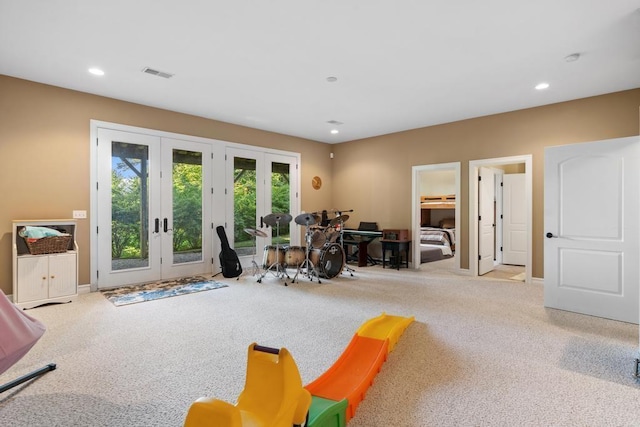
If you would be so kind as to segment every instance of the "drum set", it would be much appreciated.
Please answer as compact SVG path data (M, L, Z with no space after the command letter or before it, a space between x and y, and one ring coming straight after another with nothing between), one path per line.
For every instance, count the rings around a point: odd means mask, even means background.
M255 260L256 251L254 250L252 263L253 275L258 277L258 284L268 274L284 280L290 279L292 284L300 277L306 277L312 281L316 278L320 284L322 278L331 279L342 273L345 268L353 276L353 269L347 266L343 246L343 232L345 222L349 219L349 215L341 214L345 211L334 210L336 217L329 221L326 217L326 211L301 214L295 217L295 223L305 228L305 246L280 245L280 227L289 223L294 219L289 213L273 213L263 217L263 222L276 230L275 239L276 245L265 245L261 266ZM244 228L245 232L252 236L254 245L257 237L269 237L266 233L261 230L253 228ZM295 268L295 274L292 279L287 272Z

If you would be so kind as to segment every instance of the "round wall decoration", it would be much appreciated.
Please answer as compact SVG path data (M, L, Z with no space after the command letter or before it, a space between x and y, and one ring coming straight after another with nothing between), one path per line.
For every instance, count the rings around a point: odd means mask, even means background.
M312 179L312 187L317 190L321 188L322 184L322 181L320 177L316 176L315 175Z

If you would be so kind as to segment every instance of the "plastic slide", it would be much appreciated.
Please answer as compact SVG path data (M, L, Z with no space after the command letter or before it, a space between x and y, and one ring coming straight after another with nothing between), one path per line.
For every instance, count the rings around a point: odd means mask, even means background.
M360 327L345 350L336 362L323 374L305 387L313 396L308 427L343 427L354 415L357 407L364 398L366 393L387 357L387 354L393 350L403 332L415 318L388 315L384 313L380 316L369 320ZM340 410L346 410L345 416L341 416ZM348 402L344 409L344 400Z
M374 338L382 340L389 339L388 352L393 351L400 337L408 326L414 321L414 317L407 317L388 315L386 313L382 313L381 315L366 322L356 331L357 335L364 337Z
M190 406L185 422L185 427L288 427L304 424L311 402L311 394L303 387L297 366L293 358L285 348L277 349L260 346L254 343L249 346L245 386L239 397L236 405L212 398L200 398Z
M279 350L260 346L254 343L249 346L245 387L235 405L213 398L200 398L190 406L185 422L185 427L289 427L303 424L307 427L344 427L352 417L387 357L388 353L392 351L406 328L414 321L414 317L391 316L384 313L377 317L366 321L357 331L340 357L325 373L303 388L298 370L294 360L285 348Z

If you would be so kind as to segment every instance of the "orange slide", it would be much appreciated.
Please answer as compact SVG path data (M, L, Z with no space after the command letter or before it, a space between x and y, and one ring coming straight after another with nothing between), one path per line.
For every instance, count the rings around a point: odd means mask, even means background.
M343 353L329 369L314 381L303 388L296 364L291 355L285 348L277 349L261 346L254 343L249 346L245 387L235 405L213 398L200 398L190 406L185 422L184 427L286 427L301 425L308 427L344 427L347 421L353 417L358 406L387 357L388 353L392 351L406 328L415 318L383 314L369 320L360 327Z
M310 427L342 426L354 416L357 407L364 398L366 393L387 357L387 354L393 350L403 332L414 319L405 317L389 315L383 314L364 323L358 330L345 350L335 363L323 374L305 387L312 394L309 422ZM340 412L346 409L346 420ZM346 399L346 408L344 403Z

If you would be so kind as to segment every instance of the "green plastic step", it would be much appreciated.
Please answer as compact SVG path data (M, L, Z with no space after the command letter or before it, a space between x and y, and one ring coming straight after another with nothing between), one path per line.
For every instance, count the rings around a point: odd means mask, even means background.
M312 402L309 411L309 420L308 427L346 427L346 411L348 404L348 400L344 399L340 401L336 401L315 396L312 396Z

